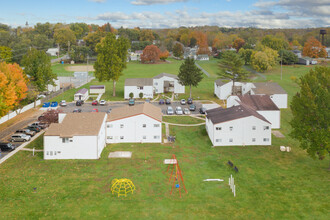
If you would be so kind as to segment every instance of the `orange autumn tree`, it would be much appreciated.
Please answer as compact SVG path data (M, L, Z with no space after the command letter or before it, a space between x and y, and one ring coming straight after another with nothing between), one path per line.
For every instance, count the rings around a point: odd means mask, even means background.
M15 63L13 64L8 64L3 61L0 65L0 117L4 115L14 108L19 105L19 102L27 96L27 79L19 65Z
M159 61L160 56L161 52L159 48L157 46L153 45L147 45L143 51L143 55L142 53L141 58L142 63L154 63L158 61Z
M326 52L325 47L314 37L312 37L308 39L308 40L304 45L303 51L303 55L306 56L313 58L326 57Z
M240 38L238 38L234 40L233 46L236 50L237 53L241 47L242 48L243 47L245 43L244 39Z
M164 61L168 58L169 54L169 53L166 49L165 51L161 52L159 56L160 59Z

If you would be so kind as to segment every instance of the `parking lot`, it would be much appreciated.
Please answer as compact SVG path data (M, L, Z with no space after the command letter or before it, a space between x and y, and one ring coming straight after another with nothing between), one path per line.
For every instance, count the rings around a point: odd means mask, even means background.
M103 106L99 105L93 106L91 102L87 102L81 106L76 106L76 104L72 102L73 103L67 103L67 107L59 107L59 109L66 113L71 112L72 112L76 109L81 109L82 112L92 112L93 109L98 109L99 112L106 112L110 109L113 109L121 107L128 106L128 101L126 102L111 102L107 103ZM163 104L161 105L157 102L152 102L150 103L154 105L161 108L163 114L166 115L166 111L168 106L172 106L172 107L174 111L177 106L181 106L183 110L185 108L189 108L189 104L183 105L181 105L179 101L175 101L168 105ZM202 106L201 102L195 101L194 100L193 104L196 105L196 111L191 111L191 114L199 114L199 110ZM135 106L136 105L144 103L143 101L139 101L135 102Z

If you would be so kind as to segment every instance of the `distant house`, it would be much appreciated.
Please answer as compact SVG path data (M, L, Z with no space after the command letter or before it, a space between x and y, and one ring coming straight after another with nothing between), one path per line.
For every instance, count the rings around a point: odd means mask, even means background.
M307 65L316 65L317 63L317 61L311 58L306 57L302 57L298 59L298 64Z
M101 94L105 93L105 85L91 85L90 88L90 94Z
M124 93L124 97L125 99L129 99L130 98L128 94L133 93L133 98L139 98L139 94L141 93L143 94L143 98L153 98L153 79L151 78L127 78L125 81Z
M262 82L258 83L252 82L235 82L234 87L233 86L233 82L228 80L219 79L214 82L214 94L221 100L227 100L228 97L232 95L243 95L247 94L256 95L269 95L272 100L278 108L287 108L288 96L285 90L281 86L276 83L272 82Z
M127 106L120 108L116 108L112 110L108 117L106 124L107 129L106 142L109 143L161 143L162 139L162 113L160 108L148 103L144 103L133 106Z
M209 60L209 56L206 54L199 54L201 55L197 55L196 60L203 61L208 61Z
M154 93L158 94L161 93L172 92L177 94L180 93L185 93L185 86L179 83L177 75L170 74L166 73L162 73L152 78L153 79Z
M271 123L261 115L253 109L246 105L242 103L241 105L228 108L225 109L221 108L213 109L206 112L206 129L213 146L234 146L257 145L271 145Z
M137 53L131 52L129 56L129 61L141 61L140 55L142 55Z
M51 56L56 56L60 53L59 52L58 48L50 48L45 52Z
M75 93L74 97L74 101L81 100L85 101L86 100L87 100L89 95L88 90L89 89L83 88L81 89L77 92Z
M330 56L330 48L328 47L326 48L325 49L327 53L327 58L329 58Z
M85 112L77 114L75 113L60 114L59 119L59 123L52 123L44 134L44 159L99 159L103 149L105 147L106 141L105 134L106 136L106 120L107 116L106 113L90 113Z
M243 103L249 106L253 109L258 113L263 116L271 123L272 127L272 129L279 129L280 127L280 109L276 106L272 100L271 100L269 95L249 95L248 94L241 96L242 95L236 96L230 96L227 100L227 108L240 105L240 103Z
M299 58L303 57L302 56L302 52L299 50L292 50L293 53Z

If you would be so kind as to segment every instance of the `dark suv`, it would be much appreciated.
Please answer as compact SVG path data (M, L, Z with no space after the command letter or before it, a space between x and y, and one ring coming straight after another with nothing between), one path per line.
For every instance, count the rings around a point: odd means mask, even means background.
M82 106L83 103L85 103L81 100L79 100L76 102L76 106Z
M10 143L0 143L0 151L11 151L15 150L15 146Z

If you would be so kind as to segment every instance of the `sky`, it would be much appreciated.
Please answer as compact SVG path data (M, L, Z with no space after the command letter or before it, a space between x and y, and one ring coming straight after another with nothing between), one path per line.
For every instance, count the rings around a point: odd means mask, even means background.
M92 23L101 25L108 22L116 28L123 27L134 28L132 27L149 28L174 28L182 26L190 27L195 26L202 26L206 25L224 27L245 27L268 28L299 28L330 27L330 0L58 0L54 1L50 0L1 0L0 17L0 22L14 27L23 26L28 22L29 26L32 26L39 22L43 23L47 22L54 23L60 22L63 23L84 22L92 25Z

